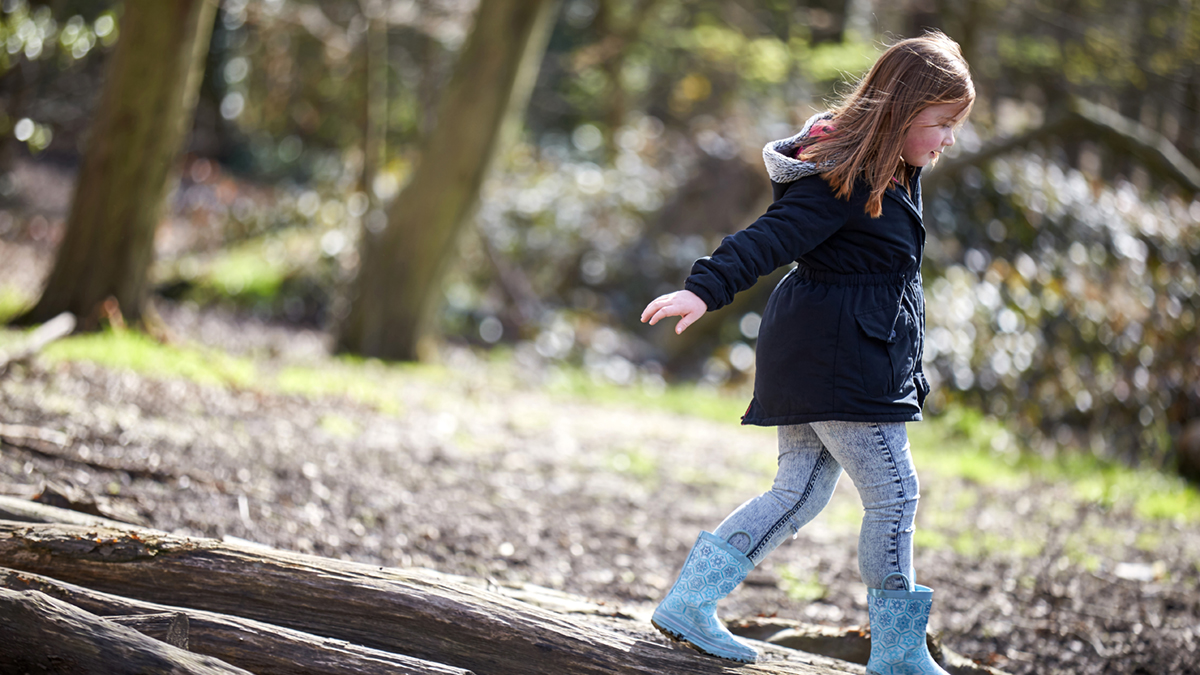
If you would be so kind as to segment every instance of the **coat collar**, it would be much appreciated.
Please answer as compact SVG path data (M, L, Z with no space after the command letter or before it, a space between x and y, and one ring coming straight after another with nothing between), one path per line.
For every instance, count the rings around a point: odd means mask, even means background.
M917 167L910 178L909 182L911 193L899 187L892 189L885 190L885 196L891 197L907 209L916 219L923 229L922 200L920 178L923 167Z

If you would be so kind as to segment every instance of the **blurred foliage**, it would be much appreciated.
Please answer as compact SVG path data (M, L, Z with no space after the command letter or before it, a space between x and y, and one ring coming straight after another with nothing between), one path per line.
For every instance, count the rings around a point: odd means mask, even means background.
M682 337L638 324L637 314L648 299L679 286L692 262L761 212L769 192L758 155L764 142L789 135L874 60L884 35L905 36L938 26L963 43L981 96L957 149L960 154L1037 128L1077 96L1108 106L1166 138L1193 164L1200 162L1200 8L1193 2L979 0L836 3L825 0L564 0L522 129L484 187L477 230L468 234L444 291L443 332L449 340L501 350L532 370L551 363L579 368L561 387L590 395L613 385L643 384L655 391L682 379L744 395L753 375L753 348L765 292L707 318ZM965 405L1010 422L1000 450L1025 446L1048 456L1061 446L1082 446L1100 458L1171 465L1173 440L1188 421L1200 419L1199 289L1200 203L1100 137L1052 137L947 177L926 194L928 319L927 371L937 382L929 411L949 414ZM471 1L225 0L218 16L191 147L171 218L159 233L156 278L164 293L191 301L228 303L267 316L326 327L338 320L343 292L357 271L359 230L383 225L372 203L391 200L408 175L471 19ZM94 57L118 32L116 3L5 0L0 25L0 95L6 103L27 89L27 110L29 141L44 126L49 151L73 152L89 105L65 91L96 91ZM367 77L365 36L372 21L385 21L388 42L386 158L372 185L363 185ZM16 84L19 63L46 65ZM0 134L10 135L18 119L1 118Z
M1020 422L1027 442L1034 445L1084 445L1100 456L1167 460L1171 433L1200 412L1200 333L1195 329L1200 300L1200 202L1165 196L1149 203L1131 183L1104 184L1031 152L992 162L989 172L967 169L962 179L927 198L926 210L940 246L931 250L927 269L928 309L927 371L939 381L934 407L965 402Z
M79 85L78 76L94 62L93 55L112 46L119 37L118 14L108 9L115 3L102 1L74 0L52 3L24 0L3 0L0 10L0 173L7 174L11 167L14 143L33 156L48 149L60 127L74 127L74 122L86 114L84 108L91 105L91 100L79 100L78 91L70 91L71 85ZM0 180L0 198L11 197L12 187L5 174Z

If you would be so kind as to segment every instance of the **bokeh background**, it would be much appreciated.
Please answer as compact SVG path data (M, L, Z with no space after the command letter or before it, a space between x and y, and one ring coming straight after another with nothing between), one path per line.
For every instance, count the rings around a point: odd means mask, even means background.
M763 143L786 136L844 91L890 41L936 27L960 42L971 65L980 97L956 147L926 177L925 215L930 237L923 273L929 301L926 371L934 382L931 413L968 405L1007 424L992 440L995 451L1078 452L1200 476L1186 439L1200 437L1199 204L1200 8L1193 2L934 0L563 0L547 24L527 105L513 106L473 211L445 255L445 270L430 288L433 343L467 345L531 365L566 364L611 383L659 388L679 381L744 392L753 378L755 337L772 278L679 337L638 324L639 309L657 294L678 288L693 260L754 219L770 200L760 154ZM419 151L438 123L439 100L459 66L478 6L469 0L222 0L215 19L194 114L154 243L150 291L157 302L213 307L336 335L352 311L363 252L405 210L403 188L425 162ZM47 264L61 239L108 62L121 37L124 7L105 0L4 0L0 20L0 239L23 249L5 265ZM39 296L41 276L0 287L6 306L26 306ZM489 153L488 148L456 147L454 153Z
M782 268L682 334L637 321L648 300L680 287L693 261L764 212L771 194L760 150L836 100L891 42L935 28L961 42L980 96L955 146L923 179L928 244L923 273L929 308L925 371L934 383L925 421L909 427L923 493L915 537L919 581L939 590L930 622L945 646L1008 673L1196 673L1200 628L1200 200L1200 3L1187 0L222 0L0 0L0 498L32 499L192 537L244 542L388 567L422 567L520 589L528 584L587 596L643 622L668 589L697 533L770 484L775 468L773 431L736 425L753 385L759 317ZM868 614L855 559L861 508L850 481L841 482L829 507L722 604L722 617L814 622L856 636ZM29 341L65 309L80 329L28 356Z

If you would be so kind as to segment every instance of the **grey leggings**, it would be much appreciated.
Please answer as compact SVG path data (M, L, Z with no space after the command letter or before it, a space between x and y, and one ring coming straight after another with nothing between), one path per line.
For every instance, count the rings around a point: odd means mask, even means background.
M870 588L880 588L887 575L900 571L915 583L912 564L912 542L919 491L904 423L817 422L808 424L779 427L779 455L777 475L771 490L742 504L720 524L714 533L742 551L756 566L788 536L796 533L827 505L844 468L861 496L865 513L860 534L858 555L861 578Z

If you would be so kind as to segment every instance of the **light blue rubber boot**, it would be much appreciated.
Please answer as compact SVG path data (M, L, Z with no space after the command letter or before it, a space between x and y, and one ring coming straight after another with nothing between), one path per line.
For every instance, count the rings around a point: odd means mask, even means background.
M868 589L868 607L871 630L871 653L866 669L867 675L948 675L934 660L927 647L926 630L932 604L932 588L914 584L902 573L894 573L887 576L882 584L886 588L890 579L897 578L903 581L904 590Z
M690 553L676 582L654 613L652 623L657 629L672 639L681 641L704 654L744 663L754 663L759 655L755 650L734 637L716 617L716 605L740 583L755 566L744 554L722 539L708 532L702 532Z

